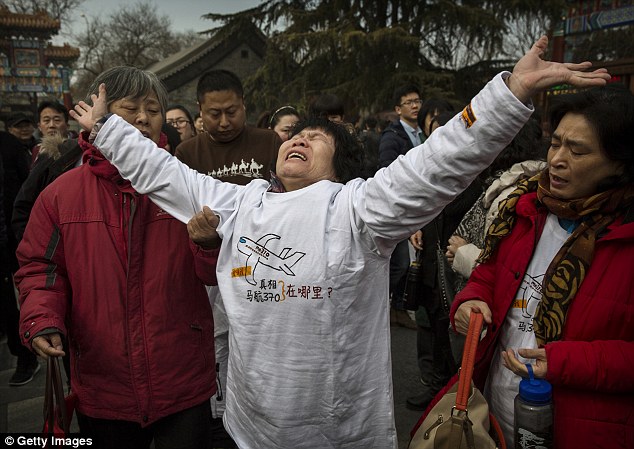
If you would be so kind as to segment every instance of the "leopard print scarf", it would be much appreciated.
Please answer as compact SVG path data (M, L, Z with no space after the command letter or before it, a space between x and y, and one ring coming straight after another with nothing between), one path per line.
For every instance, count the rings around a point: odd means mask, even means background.
M516 219L516 208L519 198L526 193L537 191L537 201L557 217L572 220L581 220L581 224L575 229L551 262L545 274L543 282L543 296L537 309L533 322L537 342L540 347L549 342L560 340L568 308L575 296L591 264L596 240L624 209L634 203L634 187L630 185L605 191L589 197L573 200L561 200L554 197L549 190L549 178L547 170L518 184L516 189L499 206L499 213L487 231L485 246L480 255L478 261L483 262L490 258L495 248L501 239L510 234Z

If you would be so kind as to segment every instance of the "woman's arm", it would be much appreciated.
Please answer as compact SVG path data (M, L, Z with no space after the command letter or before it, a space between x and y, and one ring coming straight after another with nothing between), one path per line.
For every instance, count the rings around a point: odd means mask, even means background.
M226 219L233 210L237 192L244 187L222 182L193 170L145 137L135 128L114 114L105 123L93 143L118 169L123 177L131 182L136 191L143 194L148 194L155 203L177 219L185 223L206 205L210 207L220 216Z
M15 274L15 281L20 293L20 335L24 344L29 347L35 336L43 331L50 329L58 329L62 334L66 334L65 319L71 296L71 289L66 269L63 241L59 232L58 219L47 201L40 195L33 208L26 231L16 253L21 267ZM54 333L41 338L40 354L61 355L61 347L55 347L55 339L52 340Z
M579 86L604 85L610 77L604 69L587 72L582 71L591 67L591 63L565 64L541 60L549 40L544 36L516 63L512 74L507 73L496 77L477 95L465 109L444 126L434 132L424 144L411 150L375 175L374 179L369 180L359 196L361 200L355 208L359 215L359 220L367 225L378 237L396 241L405 239L430 221L452 200L470 184L477 175L492 162L502 149L507 146L533 112L532 107L527 106L531 97L547 87L564 82Z
M450 315L450 319L456 331L465 334L468 328L469 317L472 309L476 309L482 312L485 323L490 325L493 321L492 308L492 302L494 295L494 288L496 280L496 264L497 252L486 262L477 266L471 275L464 289L457 294L451 307Z
M100 151L119 171L124 178L129 180L137 192L149 195L152 201L183 223L187 223L191 217L208 205L223 219L233 212L237 193L244 187L222 182L193 170L159 147L151 140L145 137L134 127L115 114L107 115L107 92L104 84L101 84L98 95L92 95L93 107L81 101L70 114L83 128L92 132L98 131L93 143Z
M554 385L566 385L567 387L613 393L634 393L634 376L631 369L634 365L634 342L621 340L596 340L594 341L560 341L549 343L545 346L548 363L548 371L546 379Z

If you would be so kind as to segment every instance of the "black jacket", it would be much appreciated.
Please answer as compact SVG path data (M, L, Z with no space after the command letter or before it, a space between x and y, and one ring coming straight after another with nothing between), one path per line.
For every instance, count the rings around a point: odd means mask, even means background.
M483 191L483 184L477 177L466 189L444 208L440 215L423 228L423 252L422 256L423 262L423 284L427 286L431 289L436 286L437 278L437 269L436 250L438 241L443 251L447 247L449 238L451 237L462 219L466 213L473 205Z
M41 144L41 149L37 159L28 177L24 182L15 199L11 223L12 229L18 241L22 239L31 211L36 200L42 190L62 174L75 167L82 155L82 151L76 139L63 140L59 138L45 138Z
M3 251L6 249L8 243L7 226L5 218L4 209L4 201L3 197L4 183L4 170L2 160L0 156L0 254L4 257L5 255Z
M374 130L367 130L360 133L359 138L363 146L365 153L363 175L361 176L365 179L373 176L379 167L379 146L381 138L380 134Z
M395 121L390 124L382 133L379 145L379 167L386 167L389 165L401 155L405 154L413 147L412 143L400 121Z
M18 241L10 227L12 210L13 203L23 182L27 179L29 173L30 155L25 145L14 136L8 132L0 131L0 154L2 158L4 171L3 188L3 209L6 228L7 244L7 249L5 254L2 258L2 272L14 272L18 267L17 259L15 255L15 251L17 247Z

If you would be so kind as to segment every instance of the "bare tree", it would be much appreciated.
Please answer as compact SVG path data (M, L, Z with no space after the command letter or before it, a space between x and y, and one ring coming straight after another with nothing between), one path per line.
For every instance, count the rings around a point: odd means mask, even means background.
M174 33L175 41L178 42L182 50L202 43L204 41L208 39L202 35L198 32L191 30L186 31Z
M26 13L30 14L39 11L46 11L50 16L63 22L72 20L71 15L73 11L85 1L83 0L3 0L3 3L12 11L19 13Z
M74 94L83 95L91 82L98 74L111 67L122 65L129 65L143 68L163 59L195 41L191 33L176 34L171 31L171 23L168 16L157 14L156 5L147 1L126 6L104 18L86 18L86 29L75 37L82 55L78 65L77 76L72 88Z
M520 15L508 21L507 22L507 33L502 50L502 54L507 58L513 60L519 59L532 45L540 36L545 34L552 28L553 14L538 13L527 15L529 14Z
M119 65L132 65L144 67L160 60L179 50L180 46L174 39L174 35L171 30L171 21L167 15L159 16L153 3L145 2L127 6L109 16L110 20L108 24L111 55Z
M78 94L83 95L94 78L108 67L108 47L103 43L107 42L107 27L101 19L97 18L89 18L82 14L82 16L85 20L86 28L83 32L75 36L75 38L81 50L80 58L77 62L76 73L76 80L70 87L74 97Z

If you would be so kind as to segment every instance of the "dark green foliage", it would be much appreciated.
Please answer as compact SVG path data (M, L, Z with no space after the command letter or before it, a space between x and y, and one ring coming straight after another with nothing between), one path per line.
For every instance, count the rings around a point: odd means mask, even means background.
M409 82L420 86L423 98L441 95L458 103L466 101L505 62L501 58L514 60L527 49L513 49L514 54L508 54L514 23L521 20L548 23L562 11L562 1L472 0L324 0L320 1L268 0L254 8L234 14L209 14L204 17L224 24L223 28L209 32L228 32L246 21L253 21L270 39L265 65L245 82L246 96L251 106L258 110L274 108L282 104L294 104L305 110L308 103L322 92L336 93L343 100L349 113L363 115L390 108L390 98L395 87ZM548 31L540 28L535 38Z

